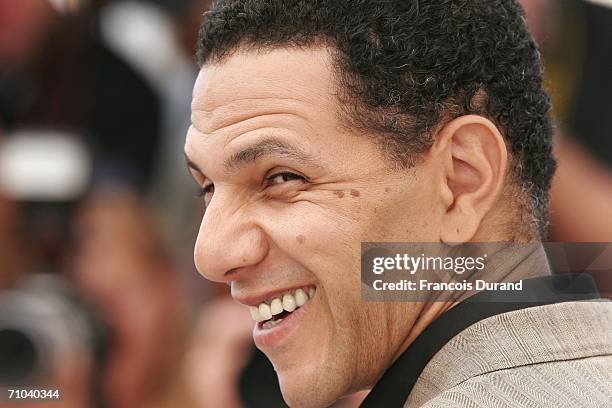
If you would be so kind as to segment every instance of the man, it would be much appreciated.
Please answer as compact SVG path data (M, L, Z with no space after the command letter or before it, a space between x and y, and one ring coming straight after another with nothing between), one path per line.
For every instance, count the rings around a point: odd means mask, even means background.
M538 295L559 283L552 277L533 278L524 290L525 301L485 304L489 292L467 302L365 302L361 300L360 249L362 242L466 243L471 242L532 242L543 238L547 224L548 191L555 166L551 151L550 101L542 87L541 66L536 45L526 29L522 12L515 0L421 1L219 0L206 15L199 44L201 71L194 89L191 124L185 147L190 170L199 185L206 208L195 250L196 266L207 279L228 283L235 300L249 307L255 324L253 340L274 364L285 400L290 406L327 407L341 396L372 387L365 406L603 406L612 400L612 306L608 303L579 301L596 297L588 283L539 304ZM498 272L500 282L548 274L545 258L537 250L513 269Z

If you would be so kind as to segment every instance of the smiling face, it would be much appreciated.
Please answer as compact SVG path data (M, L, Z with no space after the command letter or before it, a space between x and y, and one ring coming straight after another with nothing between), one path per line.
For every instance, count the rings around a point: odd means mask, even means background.
M195 249L195 260L199 271L208 279L231 284L231 293L236 300L249 306L256 322L253 333L256 345L270 358L277 372L284 397L292 406L327 406L342 395L372 385L401 349L415 321L420 305L407 303L361 303L360 246L362 241L402 241L437 242L440 238L439 225L446 208L440 198L439 185L430 180L442 177L441 168L424 162L408 170L392 170L373 137L349 130L341 118L335 97L336 89L328 51L324 48L306 49L277 49L260 53L240 51L217 64L204 66L195 85L192 108L192 125L187 135L186 152L193 176L203 189L203 198L207 205ZM276 313L274 320L261 321Z

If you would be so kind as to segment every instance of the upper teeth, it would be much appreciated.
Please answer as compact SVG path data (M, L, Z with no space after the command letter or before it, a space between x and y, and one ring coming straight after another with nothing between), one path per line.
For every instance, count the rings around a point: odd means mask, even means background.
M312 287L307 289L308 293L302 288L298 289L293 293L289 292L284 294L280 297L273 298L269 304L265 302L262 303L257 306L250 306L250 312L253 319L257 322L261 322L269 320L275 315L282 313L283 311L292 312L303 305L314 297L315 289Z

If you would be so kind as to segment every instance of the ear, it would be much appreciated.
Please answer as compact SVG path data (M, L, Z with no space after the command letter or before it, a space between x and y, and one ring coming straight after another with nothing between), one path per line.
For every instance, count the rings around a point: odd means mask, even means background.
M494 204L501 193L505 179L507 163L507 149L503 138L497 127L489 120L479 115L466 115L453 120L440 130L429 153L442 161L443 177L442 189L446 210L443 216L440 233L441 241L451 245L470 241L479 229L482 221Z

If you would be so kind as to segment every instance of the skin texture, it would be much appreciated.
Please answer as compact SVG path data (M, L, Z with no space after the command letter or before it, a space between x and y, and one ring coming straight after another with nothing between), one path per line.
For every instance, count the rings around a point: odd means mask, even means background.
M370 241L457 242L509 239L501 226L507 218L502 198L506 183L507 151L501 134L490 121L479 116L463 116L440 127L434 144L414 168L394 170L373 137L348 128L337 111L335 80L326 47L302 49L275 49L263 52L239 50L215 65L204 65L194 88L191 125L184 148L194 177L200 186L207 187L204 199L207 206L195 248L195 263L206 279L230 284L233 298L240 300L278 290L313 285L317 291L294 331L275 347L261 347L276 368L284 398L292 406L327 406L343 395L372 386L386 369L433 319L452 305L441 303L361 303L360 286L360 242ZM238 153L266 139L266 154ZM226 163L232 157L256 159L228 169ZM272 147L271 138L295 149Z

